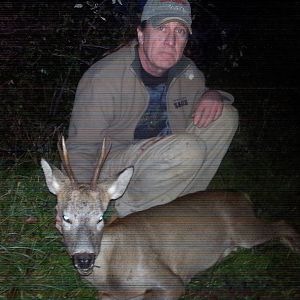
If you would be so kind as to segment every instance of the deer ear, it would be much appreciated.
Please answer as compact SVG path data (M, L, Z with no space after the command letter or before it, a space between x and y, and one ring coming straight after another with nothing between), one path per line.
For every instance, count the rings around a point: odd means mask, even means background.
M63 174L60 170L55 167L51 167L46 160L42 159L41 161L41 165L44 173L47 185L48 188L50 192L56 195L60 192L65 184L69 181L68 177Z
M116 181L114 181L112 185L108 188L108 193L110 197L111 200L114 200L120 198L124 193L128 185L133 174L133 167L128 167L130 168L126 168L123 172L121 172Z

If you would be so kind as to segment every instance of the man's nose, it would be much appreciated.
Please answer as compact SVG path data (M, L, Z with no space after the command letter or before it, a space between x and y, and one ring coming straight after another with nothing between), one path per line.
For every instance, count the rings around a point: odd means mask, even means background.
M170 46L174 46L176 42L176 36L174 32L169 32L166 38L165 43Z

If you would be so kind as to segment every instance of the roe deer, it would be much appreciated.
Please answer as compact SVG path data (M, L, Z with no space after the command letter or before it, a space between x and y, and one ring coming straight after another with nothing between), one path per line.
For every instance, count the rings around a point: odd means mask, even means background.
M194 275L212 266L238 247L250 248L275 238L279 239L294 251L299 252L300 246L300 236L283 221L271 223L256 218L248 198L245 194L232 192L200 192L181 197L168 204L155 207L142 212L138 212L107 225L102 219L110 200L119 198L125 191L133 173L133 168L127 168L113 182L98 182L99 172L108 152L103 141L101 156L97 163L91 185L78 184L73 175L64 141L62 140L63 151L60 150L62 161L68 176L66 176L58 169L49 165L44 159L41 163L49 190L57 196L58 219L62 220L57 226L63 236L68 251L78 272L93 284L97 290L100 299L177 299L184 293L184 287Z

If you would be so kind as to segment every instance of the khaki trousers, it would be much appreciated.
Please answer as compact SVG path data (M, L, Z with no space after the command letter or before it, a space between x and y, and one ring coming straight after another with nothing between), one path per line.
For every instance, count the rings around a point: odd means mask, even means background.
M101 172L101 178L111 178L121 171L125 168L130 166L134 166L134 174L124 195L115 201L115 207L120 218L129 214L147 209L154 206L165 204L181 196L198 191L205 190L215 174L223 158L227 151L233 137L238 126L238 114L236 110L233 106L226 104L220 117L206 128L198 128L192 124L186 129L186 133L179 134L175 134L161 138L153 138L140 141L130 146L125 150L113 153L109 157L105 163Z

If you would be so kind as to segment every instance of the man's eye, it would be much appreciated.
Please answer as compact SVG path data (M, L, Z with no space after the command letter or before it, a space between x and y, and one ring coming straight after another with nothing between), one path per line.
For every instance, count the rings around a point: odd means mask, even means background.
M64 215L63 216L63 220L68 223L71 224L72 224L72 223L69 217Z
M179 28L181 29L177 29L177 31L182 37L186 37L187 35L187 31L185 29Z
M158 30L163 31L164 31L166 27L164 25L160 25L158 28Z

